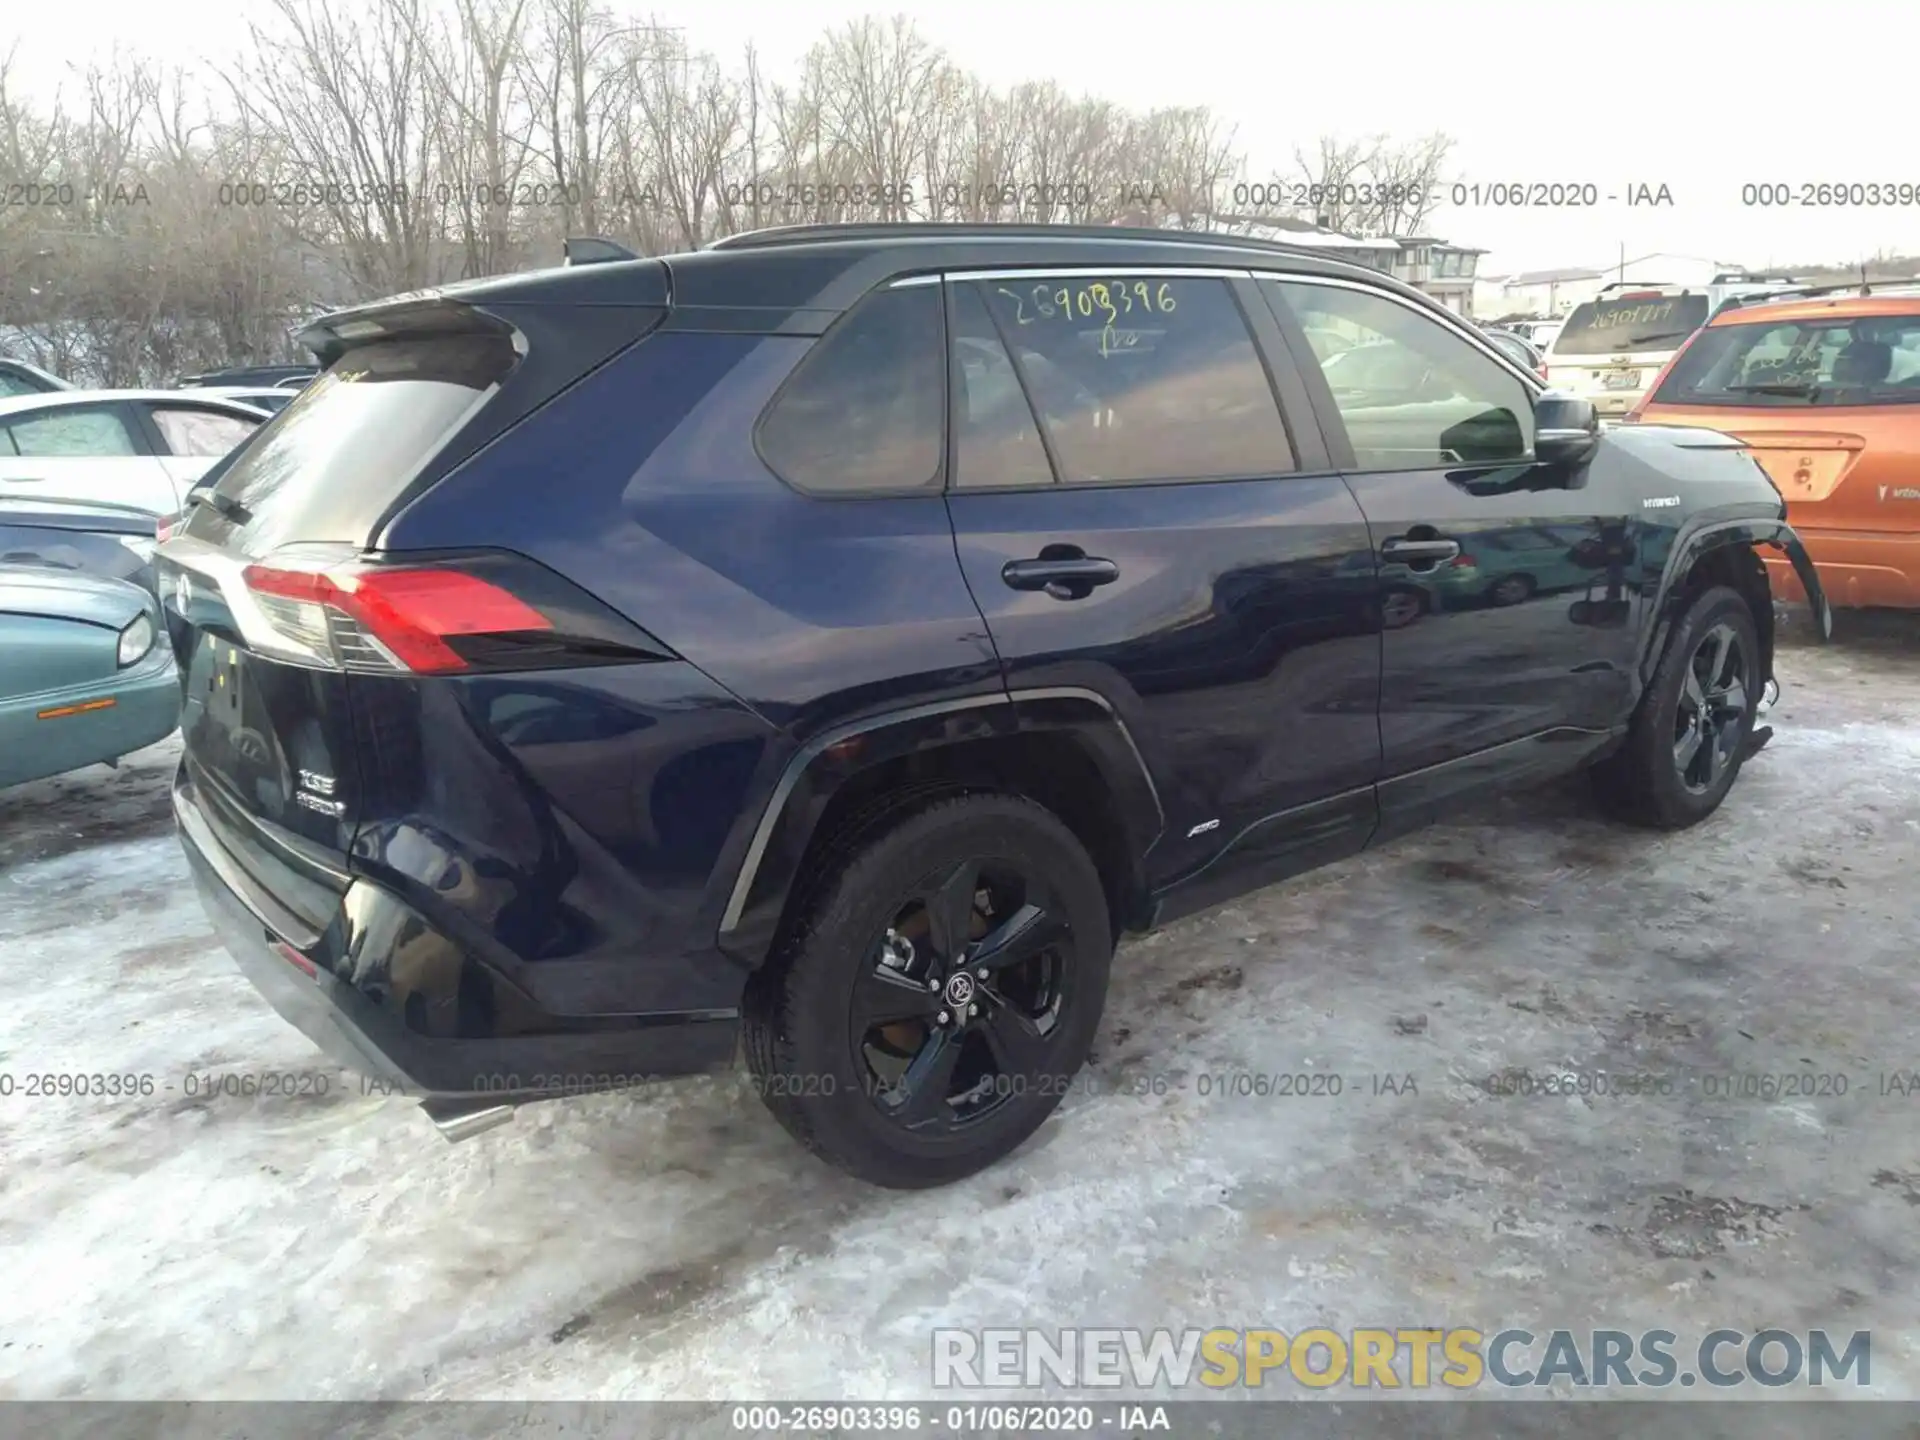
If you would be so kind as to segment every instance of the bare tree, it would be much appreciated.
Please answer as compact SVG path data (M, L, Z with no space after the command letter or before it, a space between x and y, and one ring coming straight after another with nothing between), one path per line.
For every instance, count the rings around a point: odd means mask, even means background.
M1299 182L1306 187L1307 215L1328 227L1348 233L1402 237L1416 234L1436 207L1453 141L1437 133L1408 142L1396 143L1382 134L1355 140L1323 135L1312 155L1296 150L1295 159Z

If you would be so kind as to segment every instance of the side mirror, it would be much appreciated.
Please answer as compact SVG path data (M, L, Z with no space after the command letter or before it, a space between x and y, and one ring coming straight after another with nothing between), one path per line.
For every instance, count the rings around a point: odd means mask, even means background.
M1586 459L1597 445L1600 433L1597 413L1591 401L1571 395L1550 391L1536 399L1534 411L1536 433L1535 454L1539 462L1576 462Z

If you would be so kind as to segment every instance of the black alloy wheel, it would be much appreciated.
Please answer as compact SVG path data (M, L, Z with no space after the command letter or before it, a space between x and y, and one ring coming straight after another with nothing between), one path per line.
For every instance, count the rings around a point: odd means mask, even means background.
M877 937L851 999L851 1037L865 1089L886 1116L910 1130L934 1134L975 1124L1045 1083L1051 1039L1061 1030L1063 1005L1071 993L1072 931L1042 882L1006 860L968 859L933 872L916 885L882 935Z
M1111 898L1087 849L1061 818L1031 799L1001 792L961 791L886 805L830 838L811 866L795 914L744 995L744 1047L760 1097L789 1133L830 1163L867 1181L894 1188L922 1188L963 1179L1016 1150L1057 1108L1090 1053L1104 1002L1113 949Z
M1742 640L1730 623L1715 624L1699 640L1690 656L1675 709L1673 732L1673 761L1682 785L1692 794L1705 794L1714 789L1743 744L1752 700L1749 679L1753 669Z

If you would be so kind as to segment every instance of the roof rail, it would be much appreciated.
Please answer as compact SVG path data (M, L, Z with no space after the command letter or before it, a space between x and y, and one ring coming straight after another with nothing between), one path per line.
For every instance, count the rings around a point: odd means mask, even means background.
M1099 225L929 222L879 223L854 222L834 224L797 224L736 233L710 243L707 249L732 250L836 241L940 238L1039 239L1056 238L1124 240L1251 250L1303 258L1341 259L1339 252L1311 245L1298 245L1223 232Z
M1902 296L1920 293L1920 279L1875 281L1852 281L1799 287L1728 298L1722 305L1722 309L1851 293L1863 297L1878 295Z

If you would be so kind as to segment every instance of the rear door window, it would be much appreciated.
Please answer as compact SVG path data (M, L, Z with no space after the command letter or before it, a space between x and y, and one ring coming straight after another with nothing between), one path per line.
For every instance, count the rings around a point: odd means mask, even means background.
M145 454L121 413L115 408L62 407L9 421L6 426L14 453L29 458L121 457Z
M246 519L229 541L252 555L295 540L365 543L380 516L512 368L517 359L511 340L502 334L463 334L375 342L347 352L244 450L214 485L219 496L237 503Z
M1553 356L1630 354L1673 351L1709 318L1709 299L1704 293L1667 296L1627 296L1584 302L1572 311L1551 344Z
M1282 416L1249 328L1226 281L1220 278L1116 273L973 282L1012 358L1026 394L1037 412L1062 483L1099 484L1262 477L1294 471L1296 462Z
M952 288L952 358L955 488L1050 485L1056 478L1020 378L975 285L961 284Z
M943 477L945 374L941 286L925 284L881 290L863 299L836 321L803 357L760 421L756 440L763 460L775 473L799 490L827 494L895 493L940 489Z

